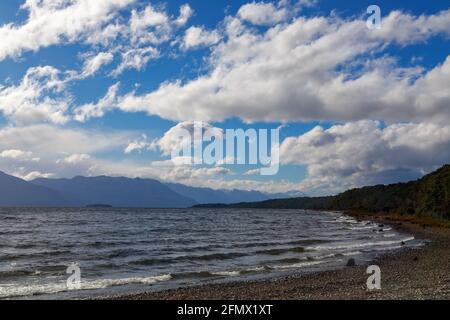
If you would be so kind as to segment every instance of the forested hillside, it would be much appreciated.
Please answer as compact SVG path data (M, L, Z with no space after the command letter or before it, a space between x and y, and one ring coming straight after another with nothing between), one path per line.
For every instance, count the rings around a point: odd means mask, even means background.
M419 180L407 183L402 183L385 186L381 185L350 190L336 196L330 197L307 198L309 197L274 200L252 203L242 203L230 206L237 208L273 208L296 209L337 210L351 210L372 213L392 213L434 217L439 218L450 219L450 165L445 165L440 169L426 176Z

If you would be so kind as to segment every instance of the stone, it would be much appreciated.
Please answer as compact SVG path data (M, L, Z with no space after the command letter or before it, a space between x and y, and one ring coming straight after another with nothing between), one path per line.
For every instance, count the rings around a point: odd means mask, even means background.
M349 259L346 266L348 267L352 267L356 266L356 263L355 259L351 258L352 259Z

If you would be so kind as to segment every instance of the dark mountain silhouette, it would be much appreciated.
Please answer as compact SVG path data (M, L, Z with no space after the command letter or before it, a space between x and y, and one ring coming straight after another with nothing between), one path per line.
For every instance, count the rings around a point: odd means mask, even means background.
M290 209L330 210L351 211L357 211L371 213L392 213L412 215L446 219L450 219L450 165L446 165L438 170L425 176L419 180L406 183L401 183L389 185L381 185L350 190L336 196L324 197L306 197L272 200L260 202L246 203L241 203L228 206L223 204L207 205L202 205L198 207L221 207L244 208L267 208Z
M0 206L5 207L26 207L30 206L39 207L51 207L68 206L72 203L61 194L54 190L52 190L42 186L34 185L24 180L6 174L0 171Z
M103 204L116 207L147 208L186 208L198 203L192 199L181 195L175 192L157 180L147 179L133 179L121 177L116 178L114 177L100 176L98 177L76 177L72 179L44 179L42 178L32 181L32 184L48 188L56 191L73 201L78 206L89 206L97 204Z

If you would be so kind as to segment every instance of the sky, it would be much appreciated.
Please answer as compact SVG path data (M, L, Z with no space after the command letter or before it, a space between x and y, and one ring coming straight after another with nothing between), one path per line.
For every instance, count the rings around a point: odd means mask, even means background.
M326 0L234 1L60 0L7 0L0 3L0 170L25 179L105 175L150 178L196 186L229 189L257 190L268 193L285 193L315 195L335 194L349 188L406 181L416 179L450 161L450 3L446 1L336 1ZM177 128L192 128L193 121L199 121L219 132L229 129L280 129L280 171L274 176L261 176L258 165L175 165L170 157L170 149L179 142L173 135ZM367 28L368 7L373 4L380 6L382 19L380 28Z

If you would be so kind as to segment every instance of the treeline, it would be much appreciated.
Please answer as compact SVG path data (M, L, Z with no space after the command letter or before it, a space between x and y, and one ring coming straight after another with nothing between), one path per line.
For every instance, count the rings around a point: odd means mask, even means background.
M392 213L409 215L426 216L443 219L450 219L450 166L449 164L419 180L407 183L402 183L385 186L381 185L350 190L336 196L326 197L318 197L314 198L308 197L273 200L251 203L241 203L229 206L221 205L208 205L202 207L257 208L296 209L325 210L354 211L358 211L370 213Z

